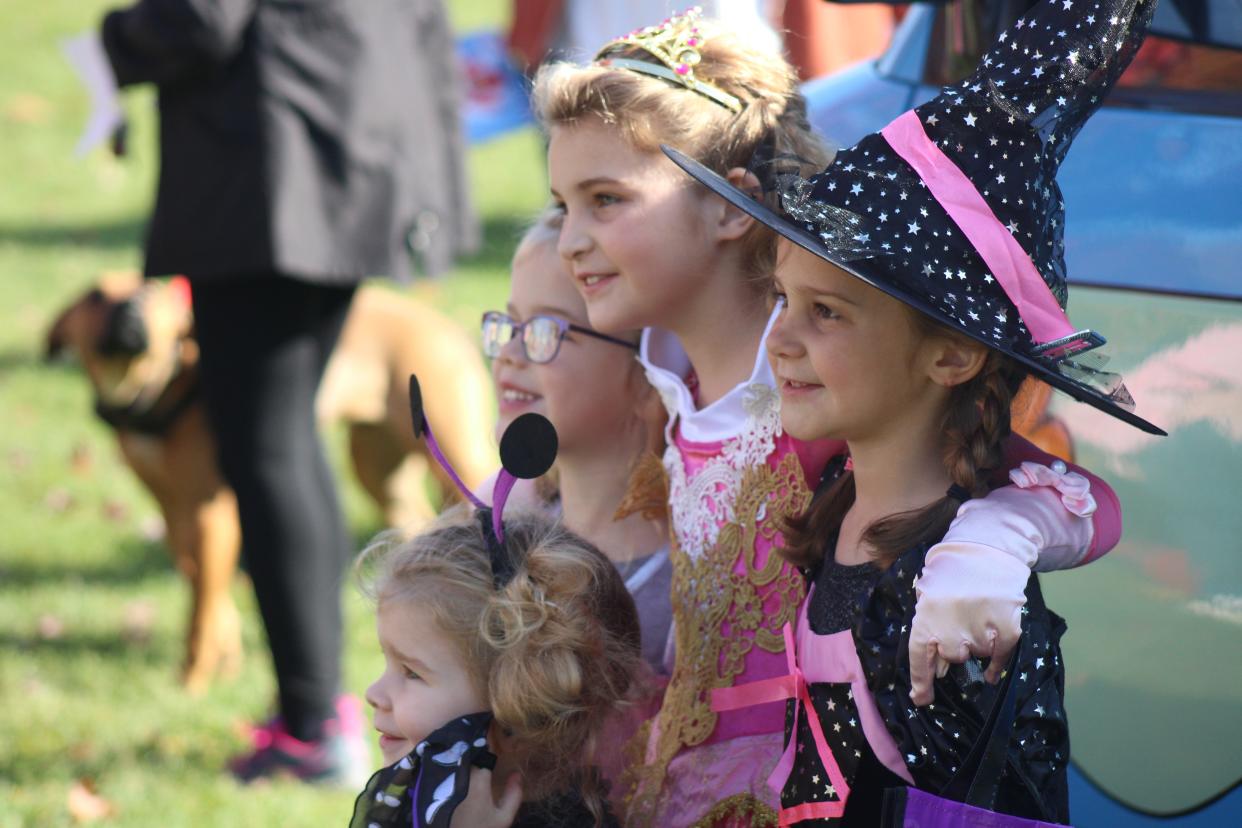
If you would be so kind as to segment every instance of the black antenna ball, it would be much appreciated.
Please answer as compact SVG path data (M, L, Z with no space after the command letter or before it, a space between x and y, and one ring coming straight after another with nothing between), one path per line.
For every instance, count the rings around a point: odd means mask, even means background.
M515 477L522 479L534 479L546 473L555 461L558 449L558 438L554 426L544 416L534 413L526 413L515 419L506 430L500 441L500 455L503 468Z

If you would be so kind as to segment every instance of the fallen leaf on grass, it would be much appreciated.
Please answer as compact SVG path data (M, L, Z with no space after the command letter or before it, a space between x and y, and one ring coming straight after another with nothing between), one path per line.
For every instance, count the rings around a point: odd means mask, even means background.
M65 624L58 616L51 614L44 614L39 617L36 628L39 638L47 641L60 639L63 635L65 630Z
M93 452L89 444L85 442L79 442L74 445L71 455L71 467L74 473L80 475L86 475L92 470L94 458Z
M48 686L37 678L28 676L19 684L23 695L27 700L41 696L48 692Z
M96 793L93 781L88 778L78 779L69 789L67 801L68 810L76 823L90 822L109 818L116 815L117 811L115 804Z
M98 754L98 747L96 743L88 740L76 742L70 745L66 752L67 756L75 762L80 763L85 763L94 760Z
M52 109L49 102L46 98L28 93L19 93L11 97L4 108L4 116L13 122L32 125L45 123Z
M122 637L125 641L134 644L144 644L150 641L152 628L156 617L156 611L154 606L150 601L140 600L127 603L123 610Z
M58 488L50 490L45 497L44 502L48 509L56 513L62 513L67 511L75 505L75 500L72 494L67 490L63 488Z
M125 503L115 500L106 500L102 507L102 512L105 519L114 522L121 522L125 521L129 513L129 508Z

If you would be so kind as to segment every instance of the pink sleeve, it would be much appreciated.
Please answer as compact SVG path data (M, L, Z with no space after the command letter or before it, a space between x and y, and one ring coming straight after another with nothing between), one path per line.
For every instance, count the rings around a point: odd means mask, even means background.
M1079 562L1079 566L1089 563L1101 557L1114 548L1120 539L1122 528L1121 506L1116 494L1109 484L1089 471L1072 463L1066 463L1068 469L1086 477L1090 483L1091 492L1097 503L1097 508L1092 517L1093 537L1088 553ZM1015 467L1025 460L1046 465L1060 459L1042 450L1018 434L1012 434L1006 443L1005 462L1008 468Z

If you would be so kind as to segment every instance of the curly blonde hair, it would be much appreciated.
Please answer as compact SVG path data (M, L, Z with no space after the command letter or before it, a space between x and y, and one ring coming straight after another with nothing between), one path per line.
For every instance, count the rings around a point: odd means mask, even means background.
M738 98L744 106L737 114L697 92L656 77L598 63L582 66L564 62L544 65L534 79L533 108L544 129L573 125L595 118L616 127L632 147L645 152L658 152L661 144L673 146L722 175L735 168L748 168L763 181L770 170L761 169L762 162L776 160L801 172L823 169L833 155L810 127L796 71L782 55L713 20L704 18L697 22L702 41L694 76ZM775 235L758 223L742 238L743 264L750 277L769 277L775 264ZM607 56L654 61L642 48L632 44L617 45Z
M591 768L598 737L613 714L631 699L642 670L639 623L634 603L614 565L594 546L543 515L528 513L505 515L505 551L517 563L515 575L499 589L495 588L488 549L479 521L471 510L463 506L450 510L422 534L401 543L384 537L363 551L355 567L363 592L379 605L389 601L415 601L459 649L471 671L471 681L487 701L497 724L506 731L505 755L521 775L527 797L537 799L578 786L589 808L601 819L603 812L602 789Z

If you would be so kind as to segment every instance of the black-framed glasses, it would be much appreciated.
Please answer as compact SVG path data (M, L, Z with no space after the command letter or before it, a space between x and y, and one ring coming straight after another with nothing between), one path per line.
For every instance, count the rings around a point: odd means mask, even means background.
M498 311L488 311L483 314L481 325L482 349L487 358L498 358L504 345L519 334L525 355L531 363L545 364L554 360L567 333L571 331L595 338L633 350L639 349L636 344L578 325L556 316L544 314L535 315L523 322L519 322L508 315Z

